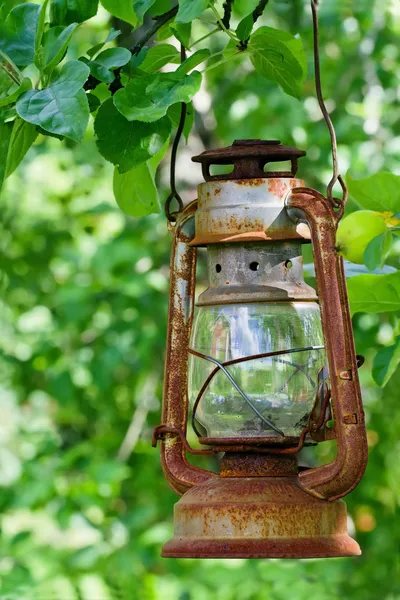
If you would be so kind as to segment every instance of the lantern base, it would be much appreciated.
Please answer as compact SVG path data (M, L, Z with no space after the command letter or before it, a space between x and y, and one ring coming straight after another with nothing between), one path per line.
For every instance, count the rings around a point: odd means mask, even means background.
M214 477L186 492L175 506L175 536L163 548L162 556L188 558L320 558L354 556L361 554L359 546L347 533L347 511L344 501L327 502L310 495L299 487L297 476L285 477Z

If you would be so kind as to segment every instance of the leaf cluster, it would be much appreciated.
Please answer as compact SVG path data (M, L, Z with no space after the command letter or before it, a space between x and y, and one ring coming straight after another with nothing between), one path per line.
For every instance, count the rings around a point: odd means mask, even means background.
M131 171L130 179L145 178L132 188L130 203L120 198L121 185L114 186L117 201L130 214L137 216L146 214L144 198L139 198L134 190L144 187L151 189L146 213L160 210L153 174L155 168L147 163L150 158L154 159L169 137L175 122L176 107L183 103L189 106L193 97L199 90L204 72L238 56L248 57L256 70L266 78L276 82L289 95L300 98L306 74L306 62L301 41L289 33L262 26L251 35L254 24L246 28L246 46L242 44L243 25L235 32L226 27L212 0L180 0L178 7L159 14L156 0L101 0L102 6L114 17L131 27L133 36L142 30L144 20L153 17L155 25L131 48L115 46L122 31L111 29L104 41L89 47L79 59L69 57L68 50L82 24L97 14L99 0L45 0L43 4L26 3L3 9L4 20L0 27L0 65L1 69L0 92L0 122L20 128L19 119L25 123L24 128L35 126L37 134L80 143L88 127L91 113L94 118L99 151L105 159L113 163L121 175ZM191 39L192 22L203 17L205 11L214 19L213 28L201 40ZM3 149L3 158L17 156L22 158L29 148L25 141L34 137L24 136L24 146L17 143L21 136L14 135ZM225 50L211 53L208 47L198 49L197 45L213 34L223 31L228 41ZM163 24L167 37L175 38L175 44L165 43L163 39L151 47L146 46ZM164 67L181 63L176 43L182 43L190 53L187 59L172 71L165 72ZM204 63L208 65L202 71L194 70Z

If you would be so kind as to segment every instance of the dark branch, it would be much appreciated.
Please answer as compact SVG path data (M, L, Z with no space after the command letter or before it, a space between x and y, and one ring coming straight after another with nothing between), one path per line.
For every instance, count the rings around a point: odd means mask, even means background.
M137 55L145 45L158 31L158 30L176 15L179 7L176 6L171 9L165 13L154 18L153 23L149 29L147 29L130 50L131 50L133 54Z
M260 0L260 1L255 9L252 14L253 16L253 22L256 23L256 21L260 18L264 11L269 1L270 0Z
M223 25L228 29L230 28L230 22L232 11L232 7L234 0L226 0L223 5L224 10L224 14L222 20Z
M154 18L152 26L145 31L145 32L130 49L133 55L137 55L145 45L158 31L158 30L176 15L179 7L176 6L165 13ZM109 88L112 94L122 87L120 76L121 69L114 70L115 80L110 84ZM88 81L85 83L84 88L87 91L95 88L100 82L90 74Z

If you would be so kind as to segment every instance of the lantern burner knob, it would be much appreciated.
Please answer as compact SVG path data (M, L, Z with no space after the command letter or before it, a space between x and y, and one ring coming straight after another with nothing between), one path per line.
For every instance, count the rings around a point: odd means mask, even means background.
M201 163L203 175L206 181L220 180L218 181L230 180L270 178L295 178L298 166L298 158L307 154L298 148L282 145L279 140L247 139L249 140L235 140L231 146L212 150L206 151L192 158L193 161ZM269 163L291 161L291 171L271 171L265 172L264 167ZM210 174L210 165L233 165L233 172L215 175Z

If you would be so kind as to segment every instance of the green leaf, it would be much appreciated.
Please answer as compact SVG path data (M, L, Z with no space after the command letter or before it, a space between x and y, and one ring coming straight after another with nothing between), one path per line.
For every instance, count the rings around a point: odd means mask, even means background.
M64 136L74 141L81 141L86 130L89 117L89 109L86 95L82 87L89 76L89 68L77 59L65 64L58 75L49 87L42 90L34 90L27 92L18 100L16 108L20 117L29 122L39 126L51 133Z
M133 8L135 12L139 22L141 25L143 22L143 18L146 12L152 7L156 0L134 0L133 3Z
M81 23L89 19L97 14L98 6L98 0L51 0L51 16L52 24L57 25L68 25L74 23Z
M131 58L131 52L125 48L111 48L105 50L98 55L95 61L88 61L87 63L93 76L100 81L107 83L111 83L115 78L112 71L127 64Z
M140 65L140 69L148 73L153 73L157 71L165 65L169 63L180 63L180 54L176 48L169 44L159 44L149 49L143 61Z
M160 212L160 203L158 194L153 175L146 161L137 167L121 174L116 167L114 171L113 186L114 196L119 207L126 213L135 217L142 217L154 213Z
M371 240L367 246L364 253L364 263L370 271L374 271L377 267L382 268L389 253L392 245L393 239L392 232L389 230Z
M120 174L128 171L146 161L158 153L170 135L171 123L167 117L151 123L145 123L137 121L128 121L115 107L111 97L99 108L95 121L95 131L97 138L97 144L100 152L106 159L119 167Z
M11 137L12 133L13 123L4 123L0 121L0 193L2 188L3 183L6 177L6 163L9 150Z
M46 31L43 37L43 68L45 73L51 73L63 58L67 50L68 45L75 30L78 26L77 22L71 24L65 28L61 26L53 27Z
M5 106L18 100L19 96L20 96L25 92L32 88L32 81L28 78L24 78L19 86L6 97L0 99L0 107Z
M347 281L347 285L351 309L352 313L363 312L377 313L400 310L400 270L393 273L382 275L377 275L369 274L352 277Z
M207 7L209 3L209 0L179 0L179 9L175 21L177 23L190 23L202 13Z
M115 17L130 24L135 27L137 26L138 22L137 16L133 9L133 4L132 0L100 0L103 7Z
M37 136L36 128L28 123L17 117L13 123L4 123L0 122L0 192L5 179L16 169L35 140Z
M400 365L400 335L396 339L395 344L389 347L384 348L377 353L373 362L372 375L376 383L381 387L385 387Z
M190 134L194 121L194 108L192 103L187 104L187 109L185 123L183 133L187 141ZM181 111L181 103L177 103L168 108L167 115L171 120L174 127L178 127L180 121Z
M121 33L121 31L113 28L112 27L107 37L104 41L104 42L99 43L92 47L87 51L87 55L91 58L92 58L108 43L116 39Z
M191 48L190 47L191 30L192 24L191 22L187 23L178 23L174 22L170 24L170 28L172 32L181 44L187 49Z
M160 212L160 202L158 192L154 180L156 171L168 148L169 142L168 138L159 152L146 162L131 170L122 174L115 167L113 183L114 195L119 206L125 212L130 215L136 217L141 217L153 213Z
M126 88L118 90L114 96L114 103L116 107L129 121L138 120L148 122L156 121L165 115L169 106L177 102L188 102L199 89L201 82L201 74L195 71L189 75L185 75L177 73L159 73L155 75L147 75L133 79L127 84Z
M239 40L243 41L248 40L251 34L254 24L253 16L252 13L242 19L239 23L236 29L236 33Z
M149 50L145 45L138 54L133 54L129 62L122 68L121 73L121 80L124 86L126 86L129 80L133 78L137 74L143 74L138 68L143 62Z
M190 56L178 67L177 72L186 74L190 71L209 58L211 54L209 49L205 48L197 51Z
M28 3L14 7L8 15L4 23L0 24L0 48L19 68L23 68L33 63L35 52L35 47L36 31L39 18L40 6L36 4Z
M10 176L17 168L36 139L38 135L36 127L17 116L13 124L9 150L6 163L6 177Z
M347 173L346 180L350 194L360 207L370 210L395 213L399 210L400 202L400 176L387 172L380 172L369 177L357 180L353 179Z
M249 43L248 49L251 61L257 71L267 79L277 82L286 93L297 98L301 96L304 82L306 77L307 67L306 60L301 40L292 36L288 33L267 27L260 27L252 36Z
M89 110L91 114L97 111L101 104L100 100L97 96L92 93L87 93L87 97L89 106Z
M41 49L42 40L45 27L45 23L47 8L49 0L44 0L44 1L40 9L39 17L37 25L35 41L35 64L37 60L37 65L39 68L40 63Z

